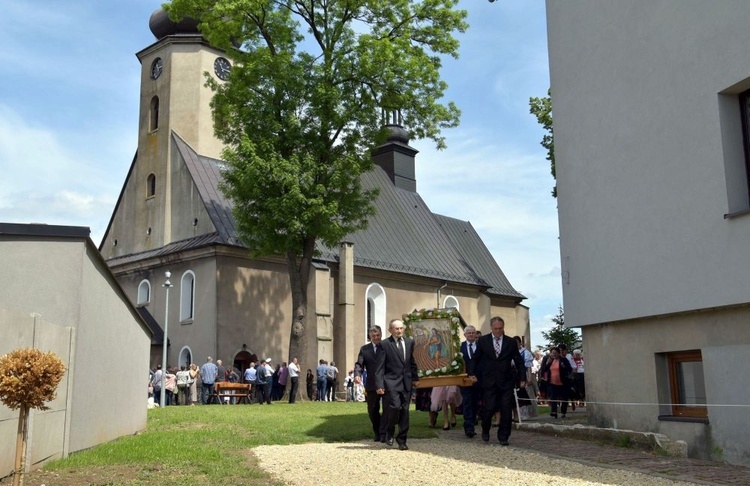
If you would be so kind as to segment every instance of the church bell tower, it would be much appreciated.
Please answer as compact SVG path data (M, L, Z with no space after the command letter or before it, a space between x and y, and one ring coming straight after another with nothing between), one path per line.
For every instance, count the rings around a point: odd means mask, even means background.
M102 246L102 253L108 258L160 248L178 239L173 230L175 211L180 211L180 199L173 193L177 187L175 181L183 167L175 153L173 134L179 137L201 156L220 159L223 145L214 135L210 102L214 93L205 84L205 72L221 82L228 78L231 65L224 52L208 44L199 31L197 22L191 19L173 22L162 8L150 15L149 26L157 41L136 54L141 64L137 154Z

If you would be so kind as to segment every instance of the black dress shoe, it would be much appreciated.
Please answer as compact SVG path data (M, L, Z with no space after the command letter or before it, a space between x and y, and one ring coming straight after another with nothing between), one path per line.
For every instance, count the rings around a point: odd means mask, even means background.
M386 437L385 442L388 446L392 446L394 443L394 439L392 438L387 438Z
M399 446L399 450L407 450L409 449L406 443L400 443Z
M376 436L374 439L374 442L381 442L381 438L380 436Z
M465 433L467 437L472 438L476 435L474 431L466 431Z
M386 442L386 438L385 436L381 436L379 440L381 443L385 443Z
M500 445L503 446L507 446L509 445L509 441L506 439L500 439Z
M489 436L489 432L482 431L482 440L485 442L489 442L490 437Z

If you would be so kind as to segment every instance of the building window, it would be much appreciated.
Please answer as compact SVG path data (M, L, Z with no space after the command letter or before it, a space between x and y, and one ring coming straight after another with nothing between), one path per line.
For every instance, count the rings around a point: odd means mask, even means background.
M184 346L180 351L178 361L178 366L184 366L187 371L192 363L192 354L191 350L189 346Z
M386 321L386 299L385 292L382 286L376 283L372 283L367 288L365 298L366 305L365 328L365 341L369 340L369 328L374 325L379 326L383 335L387 332Z
M150 108L149 127L149 131L154 131L158 129L159 123L159 99L156 95L151 99Z
M156 176L152 173L148 175L147 182L147 197L151 197L155 196L156 180Z
M743 143L745 163L746 175L749 187L750 185L750 90L740 93L739 98L743 139Z
M667 353L667 359L672 409L672 416L684 417L707 418L706 397L701 350Z
M194 317L195 285L195 274L191 271L186 271L181 278L180 318L180 321L191 321Z
M137 300L137 305L142 306L148 305L150 302L151 289L149 281L144 279L140 283L138 287Z
M443 307L447 309L448 308L453 308L459 311L459 304L457 299L453 296L448 296L444 299L444 303Z

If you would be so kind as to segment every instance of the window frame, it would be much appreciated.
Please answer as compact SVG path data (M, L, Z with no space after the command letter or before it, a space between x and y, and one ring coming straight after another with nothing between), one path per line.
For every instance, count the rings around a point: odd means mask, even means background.
M136 302L136 306L141 307L149 305L151 301L151 293L152 291L149 279L143 279L139 284L137 290ZM145 286L147 294L145 300L141 300L141 288Z
M154 173L150 173L147 177L147 199L150 198L155 197L156 185L156 177Z
M364 325L365 323L364 339L365 343L369 342L369 328L374 325L380 328L384 336L387 328L386 315L387 304L385 288L377 282L372 282L367 287L365 291L365 308Z
M453 295L449 295L444 298L443 304L443 308L454 308L458 311L460 312L460 304L457 298ZM453 302L455 302L455 306L449 306L449 300Z
M704 404L698 404L690 405L681 403L680 394L680 365L683 363L696 362L703 363L702 358L702 354L700 350L686 351L667 353L667 365L669 376L669 380L672 415L676 417L685 417L703 419L708 419L707 408ZM705 382L703 393L705 394Z
M188 270L183 273L180 282L180 323L192 323L195 315L195 303L196 281L196 277L194 271ZM189 277L191 285L186 289L186 279ZM188 299L187 303L185 299Z
M149 111L149 132L154 132L158 130L159 126L159 121L160 101L158 96L153 96L150 102Z

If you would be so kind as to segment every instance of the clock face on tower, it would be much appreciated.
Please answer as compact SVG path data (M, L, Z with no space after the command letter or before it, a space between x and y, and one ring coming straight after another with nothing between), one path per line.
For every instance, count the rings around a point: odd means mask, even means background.
M150 75L153 80L157 79L161 74L163 70L163 62L161 58L156 58L153 62L151 67L151 71Z
M231 68L231 64L227 59L222 57L218 57L214 63L214 69L217 77L225 82L228 78Z

